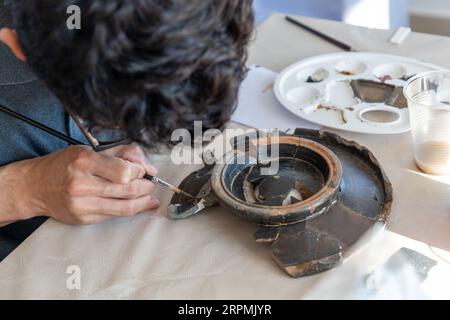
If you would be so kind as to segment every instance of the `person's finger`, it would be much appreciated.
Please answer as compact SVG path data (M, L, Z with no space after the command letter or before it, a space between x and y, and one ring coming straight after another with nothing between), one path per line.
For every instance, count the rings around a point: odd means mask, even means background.
M158 208L160 204L159 200L150 196L146 196L135 199L127 200L94 197L88 198L83 199L85 208L85 210L88 214L95 215L99 214L115 216L131 216Z
M139 164L127 161L123 159L116 157L112 157L105 154L98 153L96 158L93 162L91 166L91 173L95 175L110 181L114 183L123 184L127 184L136 179L143 178L146 172L144 167Z
M94 176L95 180L90 185L90 193L85 193L104 198L129 199L134 199L149 195L150 195L154 192L156 187L155 184L145 179L136 179L127 184L120 184L112 183L108 181Z
M147 174L154 176L156 176L158 172L156 168L148 162L148 160L143 156L124 155L122 158L123 159L129 161L133 163L137 163L141 165L145 168Z
M138 145L133 144L121 146L104 151L110 155L118 157L128 161L142 165L145 169L147 174L152 175L157 175L157 170L149 161L142 149Z

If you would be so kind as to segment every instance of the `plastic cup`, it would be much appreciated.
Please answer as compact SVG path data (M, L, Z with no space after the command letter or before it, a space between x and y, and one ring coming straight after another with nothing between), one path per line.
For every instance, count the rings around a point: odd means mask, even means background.
M404 88L404 94L408 102L415 159L417 165L423 172L438 175L443 175L450 174L450 72L442 70L440 71L433 71L419 74L409 80Z

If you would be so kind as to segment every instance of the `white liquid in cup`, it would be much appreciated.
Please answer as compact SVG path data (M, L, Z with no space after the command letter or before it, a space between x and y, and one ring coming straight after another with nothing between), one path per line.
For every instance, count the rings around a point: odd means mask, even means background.
M416 163L419 168L426 173L440 175L446 174L450 173L450 144L445 141L429 141L416 146Z
M434 71L417 75L409 81L405 87L404 93L408 103L416 164L420 169L426 173L440 175L450 174L450 73L445 71Z

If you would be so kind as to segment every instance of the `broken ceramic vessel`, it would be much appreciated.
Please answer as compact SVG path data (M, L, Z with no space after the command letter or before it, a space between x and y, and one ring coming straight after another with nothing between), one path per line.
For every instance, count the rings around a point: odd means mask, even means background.
M261 140L257 138L246 142L244 154L235 152L230 161L223 164L209 165L191 174L181 183L180 188L197 197L197 201L178 195L173 196L169 210L170 218L181 219L200 213L206 208L218 204L237 217L253 222L258 226L254 235L256 241L271 244L274 259L280 267L293 277L309 275L327 270L341 263L346 252L376 223L385 223L389 215L392 202L392 187L378 162L370 151L355 142L348 141L334 134L316 130L297 129L293 135L282 134L275 142L267 144L268 139ZM271 175L263 175L261 170L271 164L258 158L258 150L274 147L275 143L280 158L270 160L278 162L279 171ZM242 150L241 146L234 145L236 150Z

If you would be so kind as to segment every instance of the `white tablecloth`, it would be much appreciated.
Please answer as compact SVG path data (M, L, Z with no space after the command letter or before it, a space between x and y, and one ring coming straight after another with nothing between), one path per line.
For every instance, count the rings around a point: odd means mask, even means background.
M172 221L164 217L171 195L162 189L157 191L162 203L161 210L131 218L117 219L97 226L67 226L52 220L46 223L0 264L0 298L139 298L222 299L239 298L295 299L312 297L316 298L419 297L448 298L450 285L448 260L450 245L450 179L431 177L418 172L414 165L409 134L394 136L374 136L338 132L345 137L358 141L371 149L381 162L394 186L395 199L388 230L377 237L372 250L365 248L340 267L331 272L299 279L292 279L282 272L271 259L269 246L255 242L253 238L254 225L236 219L220 208L209 209L207 213L182 221ZM391 53L417 58L446 67L450 67L450 39L413 33L401 47L387 43L393 32L354 27L335 22L303 19L307 23L354 46L357 50ZM251 52L249 64L258 64L277 71L300 59L337 50L333 46L285 22L282 15L275 15L259 28ZM360 289L361 281L369 272L401 247L411 248L428 256L439 264L431 270L427 280L414 286L414 281L409 281L415 290L401 291L380 291L378 295L370 295ZM165 179L177 184L195 167L189 166L176 166L170 163L168 155L151 155L151 159ZM80 290L67 285L69 266L76 266L81 272ZM266 106L285 112L269 94L267 98L274 102ZM236 117L241 122L246 120L245 112L239 109ZM307 123L289 116L294 125L302 126ZM395 287L406 289L405 282ZM245 123L252 126L252 117Z

